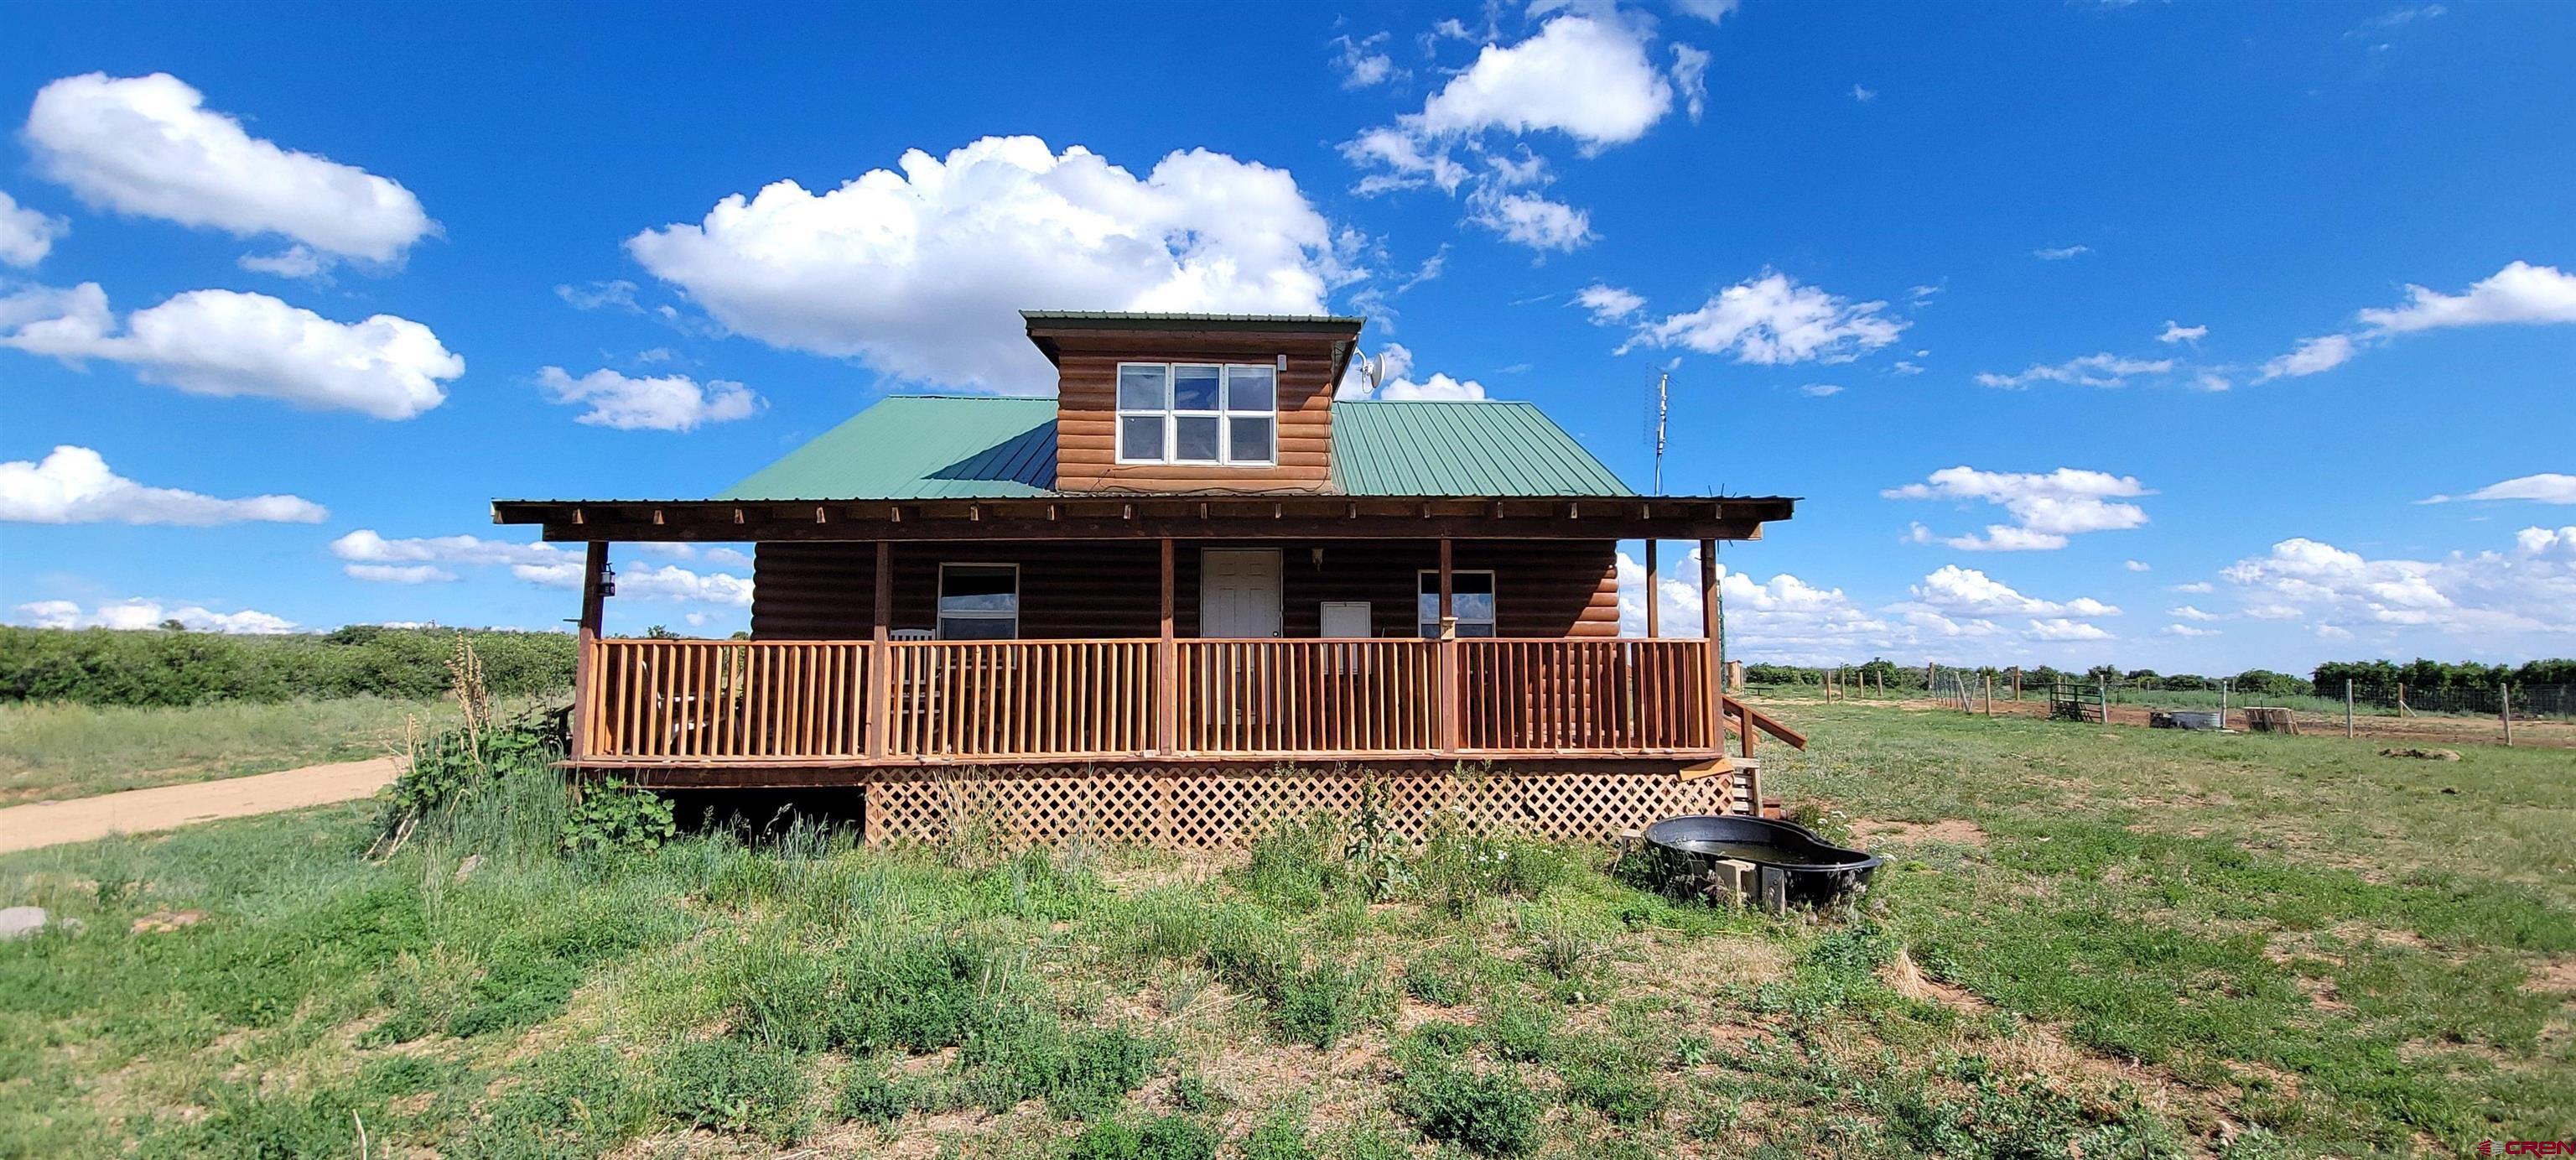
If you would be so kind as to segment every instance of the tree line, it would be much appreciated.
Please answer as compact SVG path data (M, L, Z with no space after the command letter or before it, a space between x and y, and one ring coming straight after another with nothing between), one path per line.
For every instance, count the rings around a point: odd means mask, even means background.
M2515 686L2576 684L2576 659L2534 660L2518 666L2472 662L2448 663L2422 659L2402 664L2385 660L2328 662L2319 665L2306 677L2257 668L2222 677L2100 665L2081 670L2066 670L2043 664L2019 668L2022 686L2035 689L2055 683L2108 684L2125 688L2180 691L2215 691L2224 683L2229 690L2248 694L2339 696L2347 679L2359 688L2384 688L2402 683L2410 690L2492 693L2507 684ZM1926 689L1932 673L1925 665L1902 665L1881 657L1862 664L1824 667L1748 663L1744 678L1749 685L1820 684L1829 673L1839 672L1847 683L1910 690ZM1938 665L1938 669L2006 680L2014 670L2010 667Z
M0 626L0 701L62 700L107 706L184 706L223 701L268 702L367 695L416 700L444 696L451 685L447 666L461 632L483 663L486 684L495 696L528 696L568 689L573 682L574 638L564 633L352 625L329 633L247 636L177 630L42 629Z

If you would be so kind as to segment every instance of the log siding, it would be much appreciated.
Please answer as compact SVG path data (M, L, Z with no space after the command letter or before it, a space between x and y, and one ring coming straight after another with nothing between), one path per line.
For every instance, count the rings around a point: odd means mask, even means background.
M1059 543L910 543L893 545L892 630L935 630L939 564L969 562L1017 563L1020 567L1019 636L1026 639L1149 637L1159 635L1159 542L1143 540ZM1333 541L1314 544L1184 540L1175 544L1174 630L1183 637L1198 636L1199 548L1277 548L1282 554L1282 626L1286 638L1317 638L1324 602L1367 601L1376 638L1414 636L1417 573L1439 566L1436 541ZM1464 570L1491 569L1496 575L1499 636L1526 638L1615 637L1619 628L1615 543L1609 541L1455 541L1454 567ZM755 640L846 640L872 637L876 545L867 543L762 543L756 547L752 631Z

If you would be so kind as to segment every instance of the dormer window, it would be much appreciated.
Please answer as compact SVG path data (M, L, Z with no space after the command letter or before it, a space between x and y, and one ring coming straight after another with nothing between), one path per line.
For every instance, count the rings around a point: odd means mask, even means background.
M1118 365L1116 456L1118 463L1152 463L1271 466L1277 462L1277 374L1275 366L1252 364L1152 363L1123 362Z

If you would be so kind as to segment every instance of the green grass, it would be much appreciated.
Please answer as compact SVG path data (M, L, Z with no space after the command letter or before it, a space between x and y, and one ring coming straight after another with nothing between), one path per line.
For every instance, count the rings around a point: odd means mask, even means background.
M376 812L364 803L0 857L0 904L38 903L86 926L0 946L0 1156L341 1156L413 1153L489 1157L877 1151L1007 1157L1648 1156L1652 1155L2038 1157L2467 1155L2480 1138L2563 1138L2576 1105L2576 1030L2567 1000L2576 948L2576 801L2566 754L2478 748L2458 763L2399 762L2338 738L2218 737L1811 704L1794 711L1814 748L1773 754L1767 784L1835 831L1948 820L1942 834L1894 838L1874 892L1844 913L1788 920L1670 902L1605 874L1605 853L1454 833L1420 851L1316 826L1287 826L1252 857L1214 863L1142 852L999 855L966 848L875 852L803 826L759 843L716 832L621 856L563 855L564 797L541 770L523 771L427 823L388 861L365 860ZM178 930L135 932L136 918L194 909L205 917Z
M216 779L382 755L401 743L406 718L418 717L425 733L450 727L457 716L452 704L442 701L416 702L356 697L330 700L269 703L234 702L190 708L97 707L65 702L0 703L0 806L70 798L166 784Z

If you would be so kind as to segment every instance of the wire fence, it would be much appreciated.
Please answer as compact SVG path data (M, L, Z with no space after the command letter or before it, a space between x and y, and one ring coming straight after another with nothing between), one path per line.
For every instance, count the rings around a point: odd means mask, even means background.
M2043 679L2011 670L1952 668L1886 670L1857 668L1799 671L1746 682L1751 693L1789 699L1860 700L1930 700L1961 707L1980 707L1989 694L1998 703L2045 701L2052 683L2079 684L2111 705L2175 709L2287 708L2297 712L2343 714L2348 704L2355 716L2410 717L2423 716L2502 717L2508 707L2516 720L2576 721L2576 684L2539 684L2420 686L2397 682L2347 682L2332 688L2290 690L2271 684L2249 686L2225 679L2210 680L2201 687L2174 688L2155 683L2066 674Z

